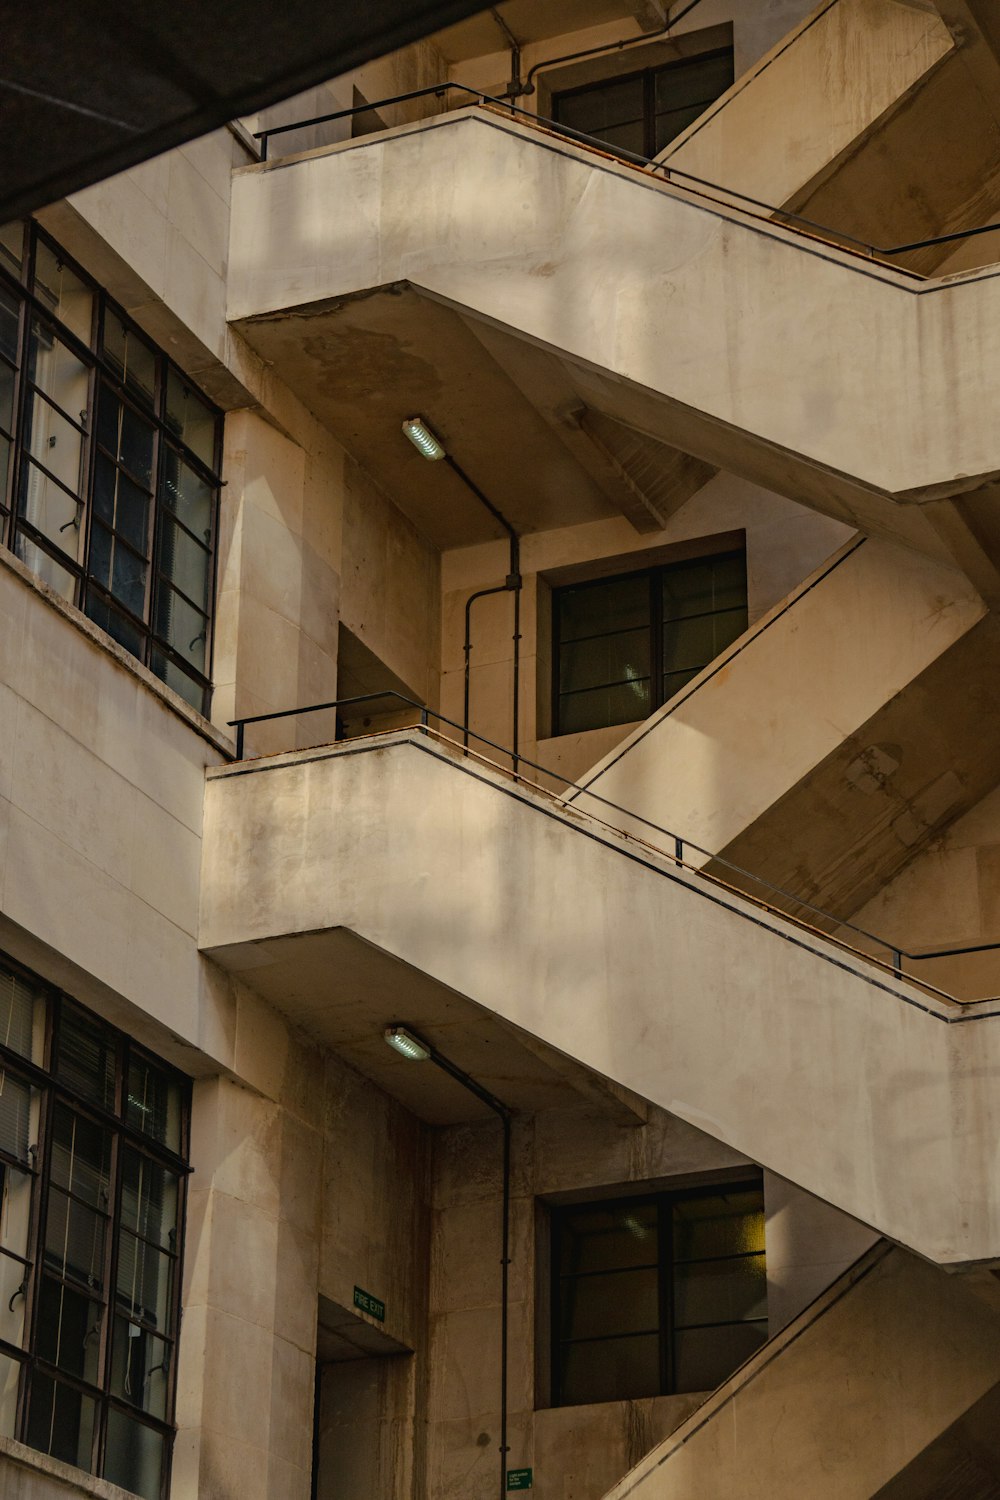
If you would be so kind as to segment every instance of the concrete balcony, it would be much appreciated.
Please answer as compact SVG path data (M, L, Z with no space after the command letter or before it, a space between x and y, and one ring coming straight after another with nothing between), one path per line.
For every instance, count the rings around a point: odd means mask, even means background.
M932 1261L956 1267L1000 1258L1000 1193L996 1169L1000 1005L949 1002L551 799L522 787L433 737L414 731L239 764L208 773L199 947L321 1038L353 1026L356 1046L385 1052L380 1027L393 1019L425 1024L485 1013L705 1131Z

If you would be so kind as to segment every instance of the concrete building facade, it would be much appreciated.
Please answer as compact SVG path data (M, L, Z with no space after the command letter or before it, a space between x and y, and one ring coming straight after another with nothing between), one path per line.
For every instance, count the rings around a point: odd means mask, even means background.
M693 0L507 0L434 36L0 228L0 1495L15 1500L479 1500L530 1488L543 1500L873 1500L1000 1497L1000 1177L1000 755L996 394L1000 380L1000 36L981 0Z

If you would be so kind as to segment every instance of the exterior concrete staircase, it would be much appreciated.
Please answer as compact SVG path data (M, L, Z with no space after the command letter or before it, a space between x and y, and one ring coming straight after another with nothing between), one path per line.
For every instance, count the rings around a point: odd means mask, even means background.
M1000 279L982 272L934 282L774 221L770 215L621 163L496 110L472 108L305 156L244 169L234 179L229 316L245 338L308 401L336 375L337 318L349 301L403 286L549 350L566 366L582 403L715 467L723 467L874 534L958 563L989 602L1000 597L992 486L1000 469L1000 443L990 403L1000 369L1000 350L989 331L1000 326ZM922 371L909 400L885 403L883 393L904 383L915 362ZM310 339L299 338L302 318L309 318Z
M351 984L363 983L364 953L391 955L452 997L461 997L702 1129L933 1262L962 1267L1000 1257L1000 1183L995 1170L992 1128L1000 1084L1000 1004L951 1002L670 858L524 785L434 736L416 730L246 762L208 773L199 948L276 999L293 1019L322 1030L324 1007L337 1001L336 933L359 939Z
M671 1436L657 1446L607 1494L606 1500L727 1500L738 1494L750 1500L886 1500L935 1495L974 1500L996 1494L997 1458L978 1453L968 1414L986 1405L994 1412L1000 1383L1000 1319L961 1282L884 1243L875 1246L709 1397ZM935 1449L948 1452L948 1469L942 1473Z
M688 861L759 894L762 885L742 880L733 867L745 868L807 902L846 918L859 908L947 823L1000 782L1000 717L990 712L990 686L1000 660L1000 634L985 605L959 572L887 543L857 538L838 552L599 763L564 795L566 803L657 843L656 826L684 837ZM927 730L927 702L937 704L934 728Z

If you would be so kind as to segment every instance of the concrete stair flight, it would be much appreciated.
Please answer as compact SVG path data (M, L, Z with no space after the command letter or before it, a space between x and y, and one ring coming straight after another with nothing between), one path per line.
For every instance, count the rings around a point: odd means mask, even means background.
M1000 1004L949 1002L701 874L527 787L434 736L416 730L242 763L208 774L199 948L321 1035L325 1007L346 1002L365 974L365 953L389 955L451 996L461 997L703 1130L931 1261L965 1267L1000 1255L1000 1188L982 1115L1000 1092ZM346 992L337 989L344 935L356 943Z
M392 328L392 289L416 288L428 304L483 321L544 349L566 366L582 404L715 467L723 467L855 526L959 564L986 598L1000 598L992 487L1000 471L1000 436L992 419L992 395L1000 367L1000 279L984 271L932 282L693 188L685 188L493 109L471 108L304 156L244 169L234 179L228 315L248 342L310 403L320 399L339 368L338 318L351 306L351 358L359 358L365 298L379 338ZM884 400L917 363L924 374L906 402Z
M875 1246L732 1376L607 1494L605 1500L725 1500L738 1493L750 1500L865 1500L948 1495L960 1500L996 1493L995 1488L961 1488L961 1473L985 1477L972 1440L956 1441L966 1414L987 1402L994 1411L1000 1383L1000 1320L962 1282L884 1243ZM934 1446L950 1436L946 1475L935 1462ZM941 1488L926 1488L921 1479L936 1476L949 1482Z
M744 867L806 902L849 917L947 823L988 792L1000 779L1000 754L991 753L990 725L1000 737L1000 717L991 713L989 687L1000 661L1000 635L987 607L958 571L882 541L857 538L839 551L600 762L565 794L565 802L656 843L655 824L690 842L685 858L759 894L763 887L738 876L731 866ZM928 700L937 704L933 730L925 724Z

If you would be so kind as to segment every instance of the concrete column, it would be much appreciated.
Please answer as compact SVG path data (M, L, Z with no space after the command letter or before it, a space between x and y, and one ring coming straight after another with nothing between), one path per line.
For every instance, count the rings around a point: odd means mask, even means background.
M241 411L227 417L225 467L227 482L222 509L214 665L214 718L222 725L237 714L251 715L335 698L340 585L339 566L342 494L342 454L311 454L253 412ZM328 714L284 721L248 733L247 746L264 751L315 743L333 737L333 716Z

